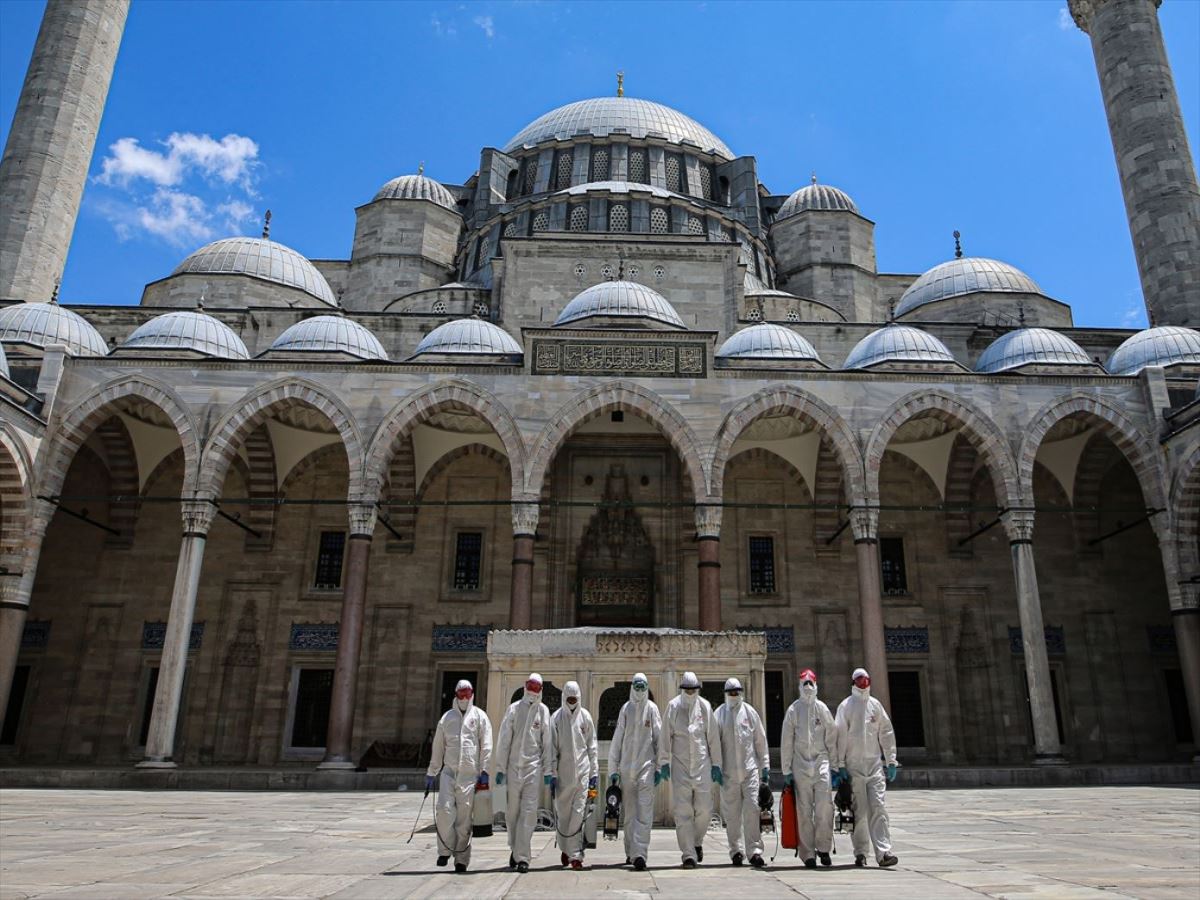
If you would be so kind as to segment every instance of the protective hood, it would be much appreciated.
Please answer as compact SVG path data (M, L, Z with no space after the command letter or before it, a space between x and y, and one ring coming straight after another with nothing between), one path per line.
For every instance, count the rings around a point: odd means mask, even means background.
M856 686L852 686L852 696L861 699L868 699L871 695L870 688L860 688Z
M456 696L454 702L455 708L465 715L469 711L473 704L473 693L472 696L465 699L461 699ZM473 691L473 686L469 680L463 679L457 682L456 689L456 694L465 689Z
M694 672L689 671L685 671L682 677L680 688L680 695L683 699L684 704L690 709L694 707L699 696L698 690L700 686L700 682ZM685 691L688 689L696 689L696 693L690 695Z
M645 674L639 672L634 675L631 684L629 696L630 701L639 704L644 703L648 698L649 691L648 688L648 680ZM646 683L646 690L640 692L634 689L633 685L639 682Z
M563 705L572 716L577 715L581 705L581 690L579 684L574 681L568 681L565 685L563 691ZM569 701L573 697L576 701L573 705Z
M741 692L735 696L731 696L728 692L732 690L742 692L742 686L739 679L730 677L724 684L725 697L725 701L732 711L738 710L742 704L743 696Z
M806 702L811 702L816 700L818 696L818 686L814 683L802 683L800 686L800 698Z

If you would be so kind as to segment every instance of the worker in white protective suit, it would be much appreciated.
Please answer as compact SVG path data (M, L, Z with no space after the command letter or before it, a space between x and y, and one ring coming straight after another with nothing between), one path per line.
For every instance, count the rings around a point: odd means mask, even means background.
M542 786L551 784L550 765L551 755L550 712L541 701L543 682L539 674L532 672L526 681L523 696L509 706L501 725L494 760L497 785L507 784L506 830L510 851L509 866L522 873L528 872L531 855L531 841L536 822L539 794Z
M729 678L724 685L725 701L714 713L718 725L722 758L721 813L725 821L730 857L734 866L741 866L748 857L752 867L764 868L758 797L760 784L768 781L770 761L765 727L759 713L744 700L742 685L738 678Z
M445 866L453 855L455 872L465 872L471 857L472 813L476 790L488 790L488 772L492 751L492 729L487 715L473 703L473 688L470 681L464 679L457 682L454 702L437 724L426 780L426 792L438 788L435 818L438 851L437 866Z
M648 683L646 675L639 672L633 676L629 699L621 708L611 743L609 761L610 783L622 787L624 842L627 864L631 863L640 872L646 868L652 826L655 789L662 778L656 763L659 755L662 720L658 707L648 696Z
M854 669L852 694L839 705L835 719L838 731L838 784L843 779L850 779L855 825L852 836L856 866L866 866L866 855L872 848L879 867L895 866L899 860L891 852L889 821L885 806L886 782L894 781L897 774L896 742L891 720L880 702L870 695L870 676L864 668Z
M832 848L834 812L831 796L833 782L831 766L833 760L840 758L837 749L838 731L833 716L825 703L818 699L817 675L812 669L805 669L799 675L799 698L789 706L783 721L781 739L781 767L787 784L794 787L799 837L799 853L806 867L815 868L818 857L822 866L831 866L830 852Z
M598 768L596 730L590 713L582 707L580 685L570 680L563 689L563 705L551 717L551 745L550 772L556 819L556 838L561 851L561 863L577 870L582 869L585 842L584 829L588 795L595 796L599 772Z
M685 869L692 869L703 860L702 844L712 813L712 786L722 784L722 750L716 721L710 703L699 695L700 683L695 673L688 671L683 674L680 685L680 694L668 703L663 719L659 755L661 779L671 783L676 834Z

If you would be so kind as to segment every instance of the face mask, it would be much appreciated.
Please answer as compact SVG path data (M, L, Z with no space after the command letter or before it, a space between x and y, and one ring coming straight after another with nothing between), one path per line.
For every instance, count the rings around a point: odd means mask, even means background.
M579 709L578 699L574 697L565 698L565 702L569 712L573 714Z
M742 696L740 692L730 692L725 695L727 704L733 709L736 709L742 703Z
M870 696L870 687L862 688L855 685L852 689L852 693L855 697L866 698Z
M801 685L800 692L802 697L807 700L815 699L817 695L817 685L810 683L805 683Z
M471 697L465 698L456 698L455 702L459 711L465 713L471 705L472 701Z

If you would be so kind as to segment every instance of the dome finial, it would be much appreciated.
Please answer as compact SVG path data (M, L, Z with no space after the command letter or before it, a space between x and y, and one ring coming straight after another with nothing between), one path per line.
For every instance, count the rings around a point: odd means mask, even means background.
M959 260L963 256L960 239L962 234L957 230L954 230L953 235L955 242L955 258Z
M418 175L423 177L424 168L424 164L423 160L419 163L418 170Z
M204 307L204 302L205 296L202 291L199 297L198 296L196 307L197 311L203 311Z
M617 97L623 97L624 93L623 82L625 73L622 71L617 71Z
M265 211L264 220L264 224L262 234L262 239L269 240L270 230L270 224L272 216L271 210L269 209Z
M814 169L811 173L811 184L817 184L817 177Z
M54 304L58 304L58 298L60 286L60 281L56 279L50 300L50 303Z

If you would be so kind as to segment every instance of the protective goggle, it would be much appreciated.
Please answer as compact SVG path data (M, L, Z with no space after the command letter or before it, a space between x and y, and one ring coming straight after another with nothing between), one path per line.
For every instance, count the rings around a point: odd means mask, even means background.
M573 705L578 703L579 698L575 696L568 696L564 698L566 703Z
M528 680L525 684L525 689L530 692L535 693L540 693L542 690L542 683L538 681Z
M730 689L725 691L725 695L733 697L740 696L742 693L742 689Z
M468 687L469 688L461 688L456 690L455 695L460 700L471 699L473 696L473 689Z
M682 689L686 694L691 695L698 693L699 689L698 687L683 687Z
M636 691L648 691L648 685L646 682L638 681L633 683L632 688Z
M861 676L853 680L856 687L863 689L870 687L871 681L869 676Z

